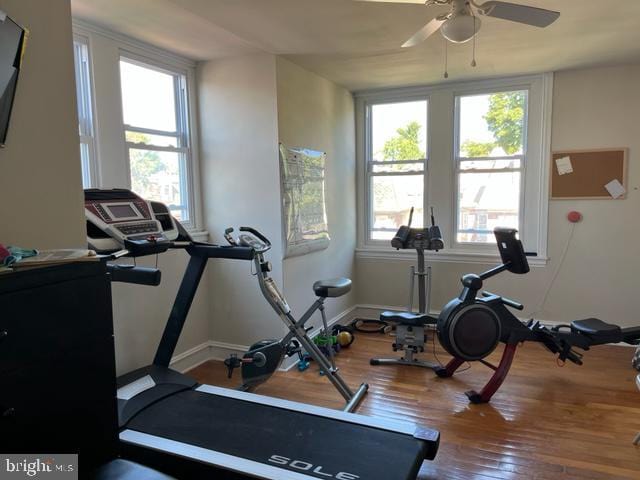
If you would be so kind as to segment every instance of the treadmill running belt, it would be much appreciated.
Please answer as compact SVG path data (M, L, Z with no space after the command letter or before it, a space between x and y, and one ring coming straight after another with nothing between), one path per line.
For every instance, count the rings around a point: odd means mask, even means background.
M339 478L346 480L394 480L415 479L427 451L425 442L405 434L251 402L191 390L174 395L144 410L129 423L127 429L188 444L322 479Z

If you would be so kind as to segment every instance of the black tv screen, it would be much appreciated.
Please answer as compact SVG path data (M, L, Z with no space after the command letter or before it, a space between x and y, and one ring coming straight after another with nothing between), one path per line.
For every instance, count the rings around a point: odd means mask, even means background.
M22 57L23 50L25 42L25 30L8 17L3 15L0 10L0 126L0 146L5 146L11 113Z

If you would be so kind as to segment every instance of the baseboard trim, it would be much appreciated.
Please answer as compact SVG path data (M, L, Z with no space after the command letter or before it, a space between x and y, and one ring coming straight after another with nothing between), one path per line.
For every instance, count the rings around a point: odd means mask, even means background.
M240 355L250 348L249 346L239 345L213 341L209 340L186 351L176 355L171 360L170 365L172 369L184 373L210 360L223 360L232 354L236 354Z
M182 373L186 372L208 361L213 360L221 361L233 354L241 355L249 349L250 345L242 345L210 340L187 350L172 357L170 364L171 368ZM358 306L355 304L327 321L329 327L338 324L348 324L356 317L354 314ZM297 364L297 358L287 358L283 363L279 369L284 371L289 370ZM320 328L316 328L308 334L312 338L320 333Z

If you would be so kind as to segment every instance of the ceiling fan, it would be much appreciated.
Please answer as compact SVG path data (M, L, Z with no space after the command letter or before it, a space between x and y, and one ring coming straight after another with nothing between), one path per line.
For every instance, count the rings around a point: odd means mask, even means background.
M393 3L400 3L423 4L427 6L438 5L451 5L451 12L437 16L405 42L401 47L412 47L422 42L439 30L446 39L455 43L463 43L468 41L476 35L481 25L480 16L485 16L497 18L543 28L549 26L560 16L559 12L524 5L492 0L479 4L472 0L357 0L361 1Z

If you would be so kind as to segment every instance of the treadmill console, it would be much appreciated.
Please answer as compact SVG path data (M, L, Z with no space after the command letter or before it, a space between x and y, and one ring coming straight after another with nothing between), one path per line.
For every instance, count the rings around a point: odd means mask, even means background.
M179 228L177 222L172 216L167 206L159 202L150 202L140 197L130 190L122 189L103 190L97 189L86 189L85 194L85 213L87 225L87 239L89 247L100 253L108 253L123 249L126 241L135 241L169 242L179 237Z

